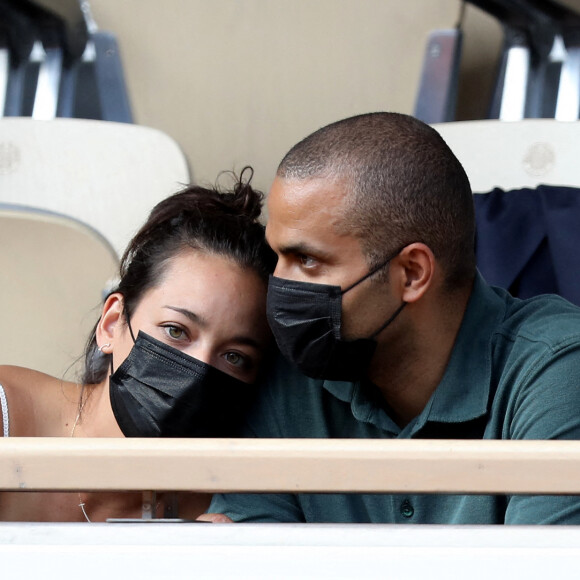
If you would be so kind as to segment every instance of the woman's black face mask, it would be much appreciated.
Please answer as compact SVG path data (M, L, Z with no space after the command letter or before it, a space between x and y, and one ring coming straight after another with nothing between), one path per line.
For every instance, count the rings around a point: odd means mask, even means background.
M337 286L289 280L270 276L267 299L267 315L269 323L281 353L307 376L317 379L352 381L359 380L365 375L376 347L375 337L387 327L398 315L405 306L404 302L387 321L382 324L370 337L348 341L341 339L342 295L350 290L387 265L402 250L400 250L343 291Z
M110 399L115 417L123 434L128 437L225 437L235 435L246 408L254 394L254 387L139 331L130 354L110 377L109 382Z

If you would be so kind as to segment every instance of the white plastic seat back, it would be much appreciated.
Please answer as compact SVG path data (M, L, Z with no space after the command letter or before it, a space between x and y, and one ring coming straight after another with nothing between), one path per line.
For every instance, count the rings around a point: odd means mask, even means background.
M130 124L77 119L58 119L42 121L25 118L2 118L0 122L0 202L15 203L67 214L92 226L109 240L119 255L157 202L180 189L190 181L189 168L185 157L177 144L167 135L154 129Z
M549 119L528 119L523 121L511 122L492 120L454 122L431 125L438 131L461 162L470 180L473 192L487 192L496 187L506 190L528 187L535 187L540 184L580 187L580 166L578 162L578 145L580 141L580 122L566 122Z
M85 342L100 313L104 290L117 273L118 259L112 246L99 234L87 225L66 216L0 204L0 363L29 367L60 377L75 379L73 370L67 371L82 353Z

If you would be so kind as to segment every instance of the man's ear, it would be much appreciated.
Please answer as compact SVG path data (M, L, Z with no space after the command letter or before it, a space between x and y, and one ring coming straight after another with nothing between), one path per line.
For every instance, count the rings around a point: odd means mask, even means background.
M436 263L434 255L430 248L425 244L417 242L406 246L401 252L397 258L398 262L402 269L402 301L409 303L413 303L420 299L433 284L433 278L435 273Z
M110 353L113 349L115 334L117 330L117 336L123 322L123 308L124 304L122 294L118 293L112 293L106 300L103 306L101 317L98 323L96 331L96 336L97 344L101 347L104 353Z

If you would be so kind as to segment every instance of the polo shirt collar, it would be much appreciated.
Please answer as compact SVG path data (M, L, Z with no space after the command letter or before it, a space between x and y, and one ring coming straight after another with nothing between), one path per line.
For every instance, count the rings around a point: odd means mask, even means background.
M427 421L451 423L465 422L482 416L487 412L489 403L492 368L492 350L491 345L494 333L505 316L505 302L483 279L477 271L471 296L448 364L444 376L419 419L417 428Z
M443 378L422 412L404 431L418 432L427 422L458 423L469 421L482 416L487 412L490 391L491 369L491 343L494 331L504 316L505 303L483 279L477 271L473 288L448 365ZM378 409L376 404L365 396L360 384L338 381L324 381L323 385L325 389L339 399L350 404L353 415L359 420L371 423L382 429L400 431L382 409Z

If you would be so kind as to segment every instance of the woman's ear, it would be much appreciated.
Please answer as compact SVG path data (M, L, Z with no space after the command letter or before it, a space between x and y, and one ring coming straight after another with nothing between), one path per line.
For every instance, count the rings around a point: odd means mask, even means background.
M410 303L415 302L422 297L432 284L436 266L434 254L428 246L422 243L413 243L403 249L399 256L400 264L404 270L403 279L404 288L402 297L403 301Z
M101 349L106 354L111 353L113 349L115 334L115 330L119 331L120 325L122 323L124 302L122 294L118 293L112 293L106 300L103 306L101 317L98 323L96 331L96 337L97 343Z

